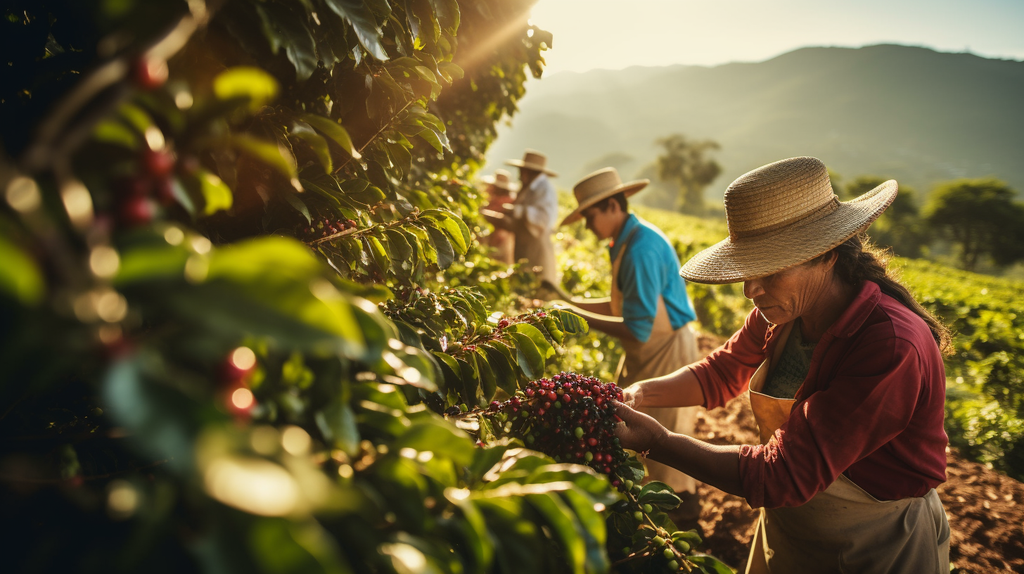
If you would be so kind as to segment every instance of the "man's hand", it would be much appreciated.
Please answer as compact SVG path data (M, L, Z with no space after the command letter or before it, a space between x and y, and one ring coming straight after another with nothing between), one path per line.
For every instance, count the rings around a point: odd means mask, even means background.
M620 402L616 401L616 413L624 422L615 426L615 434L619 439L621 447L639 452L647 451L660 442L668 435L668 431L653 418L643 413L639 412Z

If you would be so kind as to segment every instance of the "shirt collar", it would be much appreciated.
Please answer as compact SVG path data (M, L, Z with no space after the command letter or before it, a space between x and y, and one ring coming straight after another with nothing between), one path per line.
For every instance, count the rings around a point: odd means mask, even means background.
M859 291L848 307L828 330L834 337L849 337L858 331L876 307L881 297L881 289L875 282L865 280Z
M620 246L628 237L630 232L639 224L639 220L635 214L630 213L627 218L618 236L610 243L608 248L613 259L617 256Z

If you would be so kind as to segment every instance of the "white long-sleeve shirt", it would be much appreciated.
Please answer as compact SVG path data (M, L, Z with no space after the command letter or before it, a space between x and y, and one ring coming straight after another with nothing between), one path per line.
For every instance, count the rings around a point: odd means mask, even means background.
M558 209L557 190L546 174L540 173L530 184L527 188L520 190L517 196L513 211L513 217L524 222L528 231L535 237L542 237L551 233L557 225Z

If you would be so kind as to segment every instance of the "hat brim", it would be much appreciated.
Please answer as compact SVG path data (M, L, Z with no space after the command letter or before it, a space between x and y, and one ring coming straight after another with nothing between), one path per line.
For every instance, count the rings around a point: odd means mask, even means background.
M571 224L582 219L582 211L599 202L618 193L623 193L627 198L639 192L651 182L647 179L643 179L624 183L589 198L578 206L575 210L565 217L559 225L559 227Z
M896 198L898 187L895 180L890 180L848 202L840 202L837 208L827 216L805 223L799 223L778 231L757 236L734 239L730 237L696 254L681 267L680 275L688 281L709 284L724 284L744 281L770 275L806 262L838 246L850 238L866 230Z
M499 182L494 176L489 175L479 178L483 183L494 186L505 191L514 192L518 191L519 185L513 182L509 182L505 184Z
M504 164L516 167L528 169L544 173L553 177L557 177L557 173L539 165L535 164L527 163L521 160L507 160Z

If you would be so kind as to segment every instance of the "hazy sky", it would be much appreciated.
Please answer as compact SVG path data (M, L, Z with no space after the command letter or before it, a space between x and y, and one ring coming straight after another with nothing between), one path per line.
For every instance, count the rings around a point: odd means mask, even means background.
M634 65L658 66L676 64L714 65L732 61L761 61L802 46L858 46L882 43L895 43L924 46L951 52L969 51L982 56L1024 59L1024 0L539 0L532 10L532 23L554 33L554 49L545 53L548 73L570 70L579 72L595 68L618 69Z

